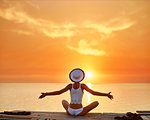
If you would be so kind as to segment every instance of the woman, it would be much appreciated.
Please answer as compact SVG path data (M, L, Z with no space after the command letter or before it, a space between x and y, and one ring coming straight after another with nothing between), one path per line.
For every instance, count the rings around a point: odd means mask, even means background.
M72 70L69 75L70 78L72 82L74 82L73 84L69 84L64 88L58 91L51 92L41 93L42 95L39 97L40 99L46 97L44 96L59 95L69 90L70 90L71 101L70 104L65 100L62 101L62 104L65 109L67 113L67 114L72 115L80 116L84 115L99 105L98 101L93 102L87 106L83 108L82 104L83 90L85 90L92 94L93 95L101 96L105 96L111 99L113 99L113 97L110 93L112 92L106 93L102 93L94 91L89 88L84 84L80 84L80 82L84 79L85 75L84 71L78 68L77 68L73 70Z

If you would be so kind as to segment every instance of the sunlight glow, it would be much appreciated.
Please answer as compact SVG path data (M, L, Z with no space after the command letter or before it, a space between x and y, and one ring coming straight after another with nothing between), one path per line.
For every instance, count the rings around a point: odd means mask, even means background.
M87 85L91 90L91 83L87 83Z
M86 92L88 101L89 104L91 100L91 94L88 92ZM87 83L86 85L91 89L91 83Z
M91 78L95 75L90 71L86 71L85 73L85 77L87 78Z

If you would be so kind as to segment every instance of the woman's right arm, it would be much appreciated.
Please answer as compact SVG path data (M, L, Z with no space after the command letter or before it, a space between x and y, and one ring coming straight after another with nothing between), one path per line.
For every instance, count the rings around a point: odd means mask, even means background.
M109 94L112 92L107 93L103 93L95 91L94 91L87 86L88 85L83 84L83 87L85 90L93 95L102 96L106 96L111 99L113 99L113 96Z
M71 88L71 84L68 84L66 87L58 91L51 92L41 93L42 94L39 98L39 99L43 98L47 96L54 95L59 95L67 91Z

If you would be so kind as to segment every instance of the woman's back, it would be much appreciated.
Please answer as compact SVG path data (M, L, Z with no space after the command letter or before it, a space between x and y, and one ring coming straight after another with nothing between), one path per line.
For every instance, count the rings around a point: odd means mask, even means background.
M71 102L69 103L74 104L82 104L83 92L81 88L81 84L79 82L79 86L76 90L73 85L75 84L72 84L72 87L70 91Z

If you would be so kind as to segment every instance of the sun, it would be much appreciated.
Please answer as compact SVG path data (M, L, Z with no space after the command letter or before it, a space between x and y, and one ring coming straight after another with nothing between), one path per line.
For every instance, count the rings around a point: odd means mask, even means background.
M85 72L85 77L89 79L92 78L93 78L94 74L92 73L94 72L88 71Z

